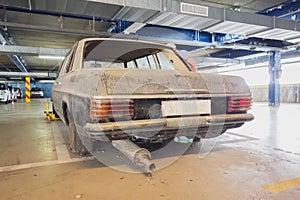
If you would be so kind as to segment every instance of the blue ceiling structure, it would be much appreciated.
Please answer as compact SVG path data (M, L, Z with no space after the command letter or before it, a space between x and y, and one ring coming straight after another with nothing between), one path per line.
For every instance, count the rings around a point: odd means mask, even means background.
M263 10L257 13L258 14L260 14L270 16L274 16L289 20L298 21L300 20L300 1L296 0L289 0L284 3L285 4L280 4L276 6Z
M105 1L99 1L95 2L91 0L86 1L74 0L75 1L63 0L61 2L42 0L44 1L31 0L28 1L22 0L6 4L2 8L4 16L4 21L0 21L0 25L5 27L6 25L17 26L21 29L27 29L26 24L7 23L5 17L6 11L35 14L36 15L55 16L61 23L61 28L63 25L62 21L66 18L81 20L91 22L93 30L85 32L88 36L95 36L108 37L116 35L119 37L151 40L152 39L167 43L171 41L176 44L177 48L192 51L199 49L219 49L215 52L211 52L208 56L215 58L235 59L265 52L269 52L269 72L271 78L269 88L270 105L279 105L280 101L279 82L281 67L280 61L282 53L281 51L286 50L285 54L293 54L299 49L296 43L286 41L294 37L300 39L300 23L296 23L300 18L300 2L297 0L289 0L283 3L266 9L254 14L236 11L235 9L223 9L186 3L182 1L174 1L170 0L166 1L153 0L152 5L148 1L148 7L144 5L138 8L136 4L129 5L119 4L114 1L108 3ZM21 56L13 55L8 56L16 66L22 71L27 71L26 65ZM72 30L49 29L32 25L31 28L40 31L47 31L71 33ZM9 39L4 43L14 44L12 36L7 30L2 29L2 37ZM102 32L95 31L95 25L96 21L109 26ZM289 50L291 46L296 46L295 50ZM161 4L156 8L154 1ZM138 1L125 1L129 4ZM75 7L70 6L72 2L76 4ZM250 61L255 58L249 58L245 61ZM33 1L33 6L27 4ZM110 9L104 9L110 4ZM58 5L65 4L64 8ZM73 30L73 35L77 30ZM98 11L102 8L102 12Z
M173 39L175 43L180 40L193 43L197 41L198 45L180 44L176 45L180 49L193 50L207 46L219 48L229 45L225 50L210 54L211 57L224 58L238 58L244 56L251 55L272 50L272 48L276 48L283 49L287 46L293 45L294 44L282 40L264 39L263 38L251 37L246 38L242 35L236 34L213 33L201 30L190 29L150 24L146 24L133 35L145 37ZM62 17L101 22L111 24L113 25L110 31L113 34L120 34L135 23L132 21L101 17L97 16L92 16L84 14L75 14L50 10L42 10L13 6L5 6L4 10L13 11L26 13L46 15L58 17ZM258 14L278 17L289 20L299 20L300 1L289 0L284 3L264 10L257 13ZM10 56L12 61L16 64L21 71L27 70L26 64L21 61L24 60L20 57ZM239 45L249 46L249 48L239 48ZM229 47L234 44L237 48L231 48ZM3 31L5 34L10 35L8 31ZM199 45L203 42L203 46ZM124 37L128 37L125 34Z
M295 21L299 21L300 19L300 1L298 0L289 0L285 2L285 3L274 6L270 8L268 8L256 13L262 15L278 17L283 19ZM244 39L233 41L234 44L240 44L258 46L266 47L270 47L281 48L283 49L288 46L292 45L294 44L286 41L266 39L264 39L252 37ZM223 51L212 54L211 55L212 57L227 58L236 58L244 56L251 55L258 53L260 53L263 51L256 51L255 48L249 50L227 49ZM228 40L227 44L231 43L232 40ZM219 39L218 42L222 42ZM239 36L233 36L236 37L241 37ZM285 52L288 53L290 52Z

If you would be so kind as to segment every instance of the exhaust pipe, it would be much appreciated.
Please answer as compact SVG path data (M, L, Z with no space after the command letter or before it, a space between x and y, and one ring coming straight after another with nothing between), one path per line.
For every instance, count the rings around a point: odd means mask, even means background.
M156 167L154 163L149 159L151 159L151 155L149 151L147 149L143 148L141 148L129 140L113 140L112 142L113 146L123 153L129 160L145 173L152 173L152 171L154 171Z

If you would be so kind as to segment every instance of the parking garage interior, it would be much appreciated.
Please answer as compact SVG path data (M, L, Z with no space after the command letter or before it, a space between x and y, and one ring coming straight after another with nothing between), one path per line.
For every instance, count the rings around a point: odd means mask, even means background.
M300 38L300 0L278 0L270 1L248 0L203 1L197 0L65 0L58 1L44 0L0 0L0 82L11 88L20 88L22 96L4 100L0 105L0 199L171 199L244 199L259 200L300 199L300 138L299 134L300 96L299 60ZM227 130L224 134L214 138L202 138L198 141L187 139L178 142L176 147L164 154L152 152L152 159L158 168L149 174L141 172L120 152L108 142L104 142L95 154L80 155L74 154L70 148L69 128L64 121L53 115L52 101L52 87L57 82L53 74L58 72L65 57L75 44L83 38L95 38L126 39L159 43L175 48L179 56L182 51L189 54L196 64L196 73L241 76L249 86L253 101L250 112L255 118L241 127ZM34 99L33 87L43 92L42 96ZM176 148L187 148L183 155L176 154Z

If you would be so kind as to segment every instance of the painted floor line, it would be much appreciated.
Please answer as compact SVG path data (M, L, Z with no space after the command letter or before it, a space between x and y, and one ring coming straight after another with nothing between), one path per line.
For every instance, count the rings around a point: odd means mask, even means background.
M62 160L44 161L46 162L33 163L17 165L8 166L0 167L0 173L3 172L7 172L19 170L24 169L28 169L37 167L48 166L60 164L64 164L69 163L85 161L92 160L95 158L92 155L91 157L77 158Z
M300 177L292 179L291 179L274 183L265 185L261 187L271 192L276 193L295 188L300 187Z

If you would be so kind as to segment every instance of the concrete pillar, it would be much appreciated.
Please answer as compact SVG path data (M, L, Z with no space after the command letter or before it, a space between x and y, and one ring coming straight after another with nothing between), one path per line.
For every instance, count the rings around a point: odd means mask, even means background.
M279 106L280 104L280 84L281 68L281 52L279 51L274 51L272 52L268 52L270 53L269 64L269 72L270 76L269 89L269 105L272 106Z

